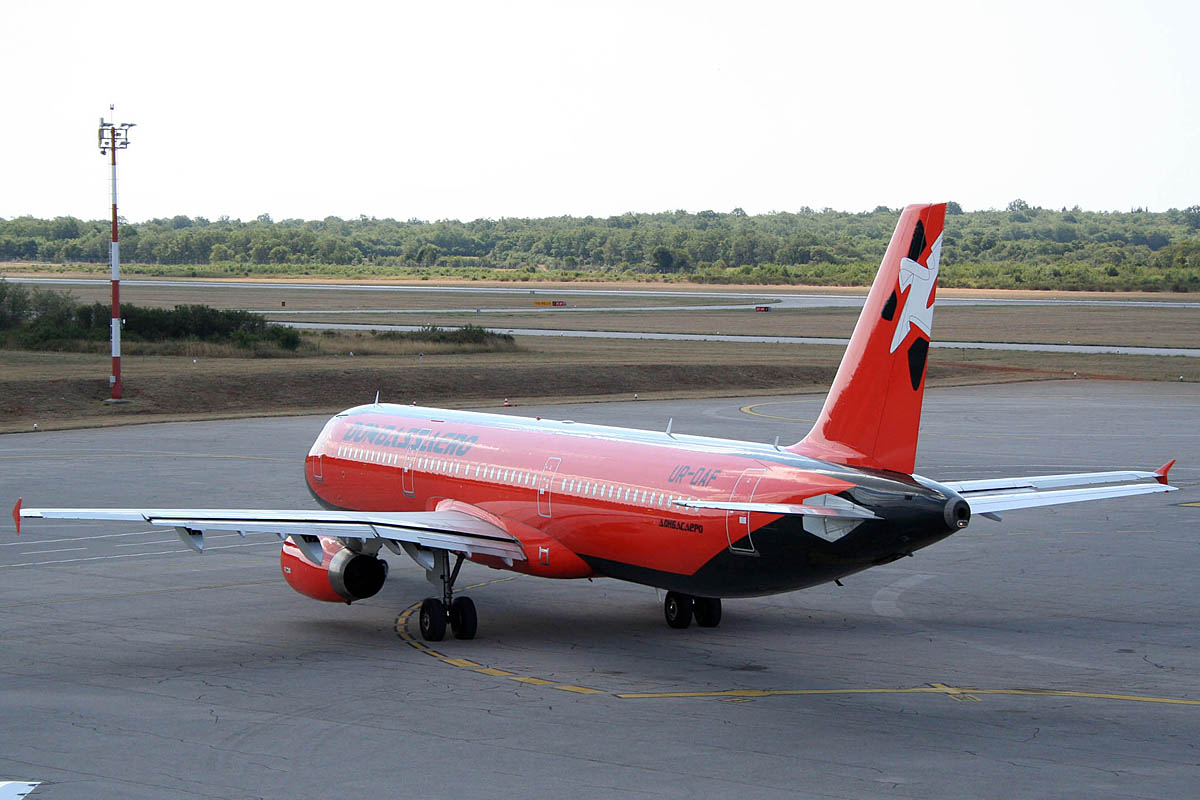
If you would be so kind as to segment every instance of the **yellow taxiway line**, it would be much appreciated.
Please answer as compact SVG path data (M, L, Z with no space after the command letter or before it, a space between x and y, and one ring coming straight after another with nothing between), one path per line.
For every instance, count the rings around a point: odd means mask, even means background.
M994 688L960 687L934 681L924 686L906 687L800 689L741 689L647 692L612 692L595 688L562 683L530 675L523 675L463 658L457 658L433 649L410 633L407 627L408 621L420 608L420 603L410 606L397 616L395 630L400 639L413 648L447 665L532 686L539 686L585 696L600 695L622 700L715 699L727 702L747 702L755 699L775 697L871 695L941 695L958 702L981 702L984 696L1055 697L1117 701L1182 706L1200 706L1200 700L1112 693L1030 688ZM512 576L465 587L472 589L514 579L520 576Z

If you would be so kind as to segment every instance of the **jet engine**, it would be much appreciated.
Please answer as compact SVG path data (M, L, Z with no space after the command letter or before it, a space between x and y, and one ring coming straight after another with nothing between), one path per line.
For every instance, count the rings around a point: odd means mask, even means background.
M322 563L318 564L308 558L292 538L288 537L283 544L280 557L281 570L286 581L295 590L304 595L321 601L350 603L373 596L383 587L388 571L388 562L373 556L352 551L333 539L321 538Z

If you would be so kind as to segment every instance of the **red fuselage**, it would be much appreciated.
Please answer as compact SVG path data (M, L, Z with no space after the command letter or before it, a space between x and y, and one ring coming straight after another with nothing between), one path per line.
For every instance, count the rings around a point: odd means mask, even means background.
M573 578L605 575L701 596L724 597L757 595L803 588L899 558L949 535L958 527L946 519L946 508L955 498L907 475L835 465L769 445L500 415L391 405L369 405L351 409L329 420L305 461L307 484L325 507L361 511L465 511L503 527L521 543L528 560L512 562L477 554L471 559L487 565L546 577ZM837 527L791 515L680 507L677 500L797 504L821 495L837 496L871 510L881 518Z

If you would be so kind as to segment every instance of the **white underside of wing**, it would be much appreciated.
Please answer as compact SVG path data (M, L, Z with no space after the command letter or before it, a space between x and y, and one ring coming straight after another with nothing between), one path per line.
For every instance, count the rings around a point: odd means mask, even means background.
M21 518L46 518L145 522L150 525L174 528L185 531L224 531L272 533L281 536L318 536L368 540L376 538L396 542L406 542L428 548L459 551L525 561L525 554L520 542L505 530L485 520L457 511L415 512L373 512L249 509L187 509L21 508Z

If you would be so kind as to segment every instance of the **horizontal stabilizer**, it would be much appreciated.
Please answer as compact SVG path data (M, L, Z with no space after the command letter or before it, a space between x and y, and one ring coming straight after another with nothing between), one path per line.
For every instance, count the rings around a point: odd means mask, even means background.
M1157 483L1114 485L1043 491L1023 491L993 494L964 494L973 514L992 515L1004 511L1144 494L1174 491L1175 487Z
M941 481L941 485L954 491L969 499L971 493L982 492L1022 491L1106 484L1152 479L1165 485L1165 470L1155 472L1139 471L1119 471L1065 474L1027 477L972 480L966 481Z
M398 542L407 542L429 548L488 555L522 561L526 558L520 542L503 528L472 515L456 511L414 512L372 512L293 510L227 509L20 508L16 510L20 518L42 518L129 521L199 532L215 530L225 531L271 533L281 536L318 536L367 540L376 538ZM194 540L188 543L195 549L202 547L202 541Z

